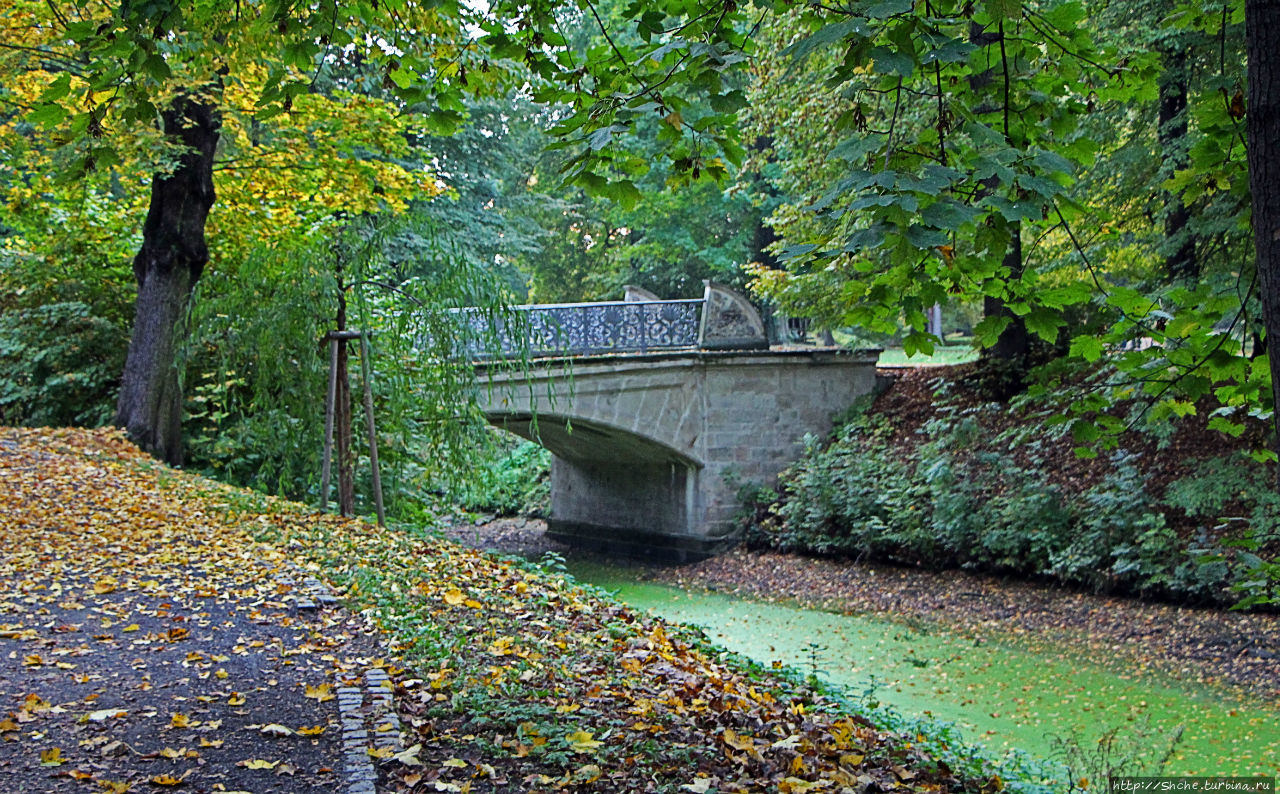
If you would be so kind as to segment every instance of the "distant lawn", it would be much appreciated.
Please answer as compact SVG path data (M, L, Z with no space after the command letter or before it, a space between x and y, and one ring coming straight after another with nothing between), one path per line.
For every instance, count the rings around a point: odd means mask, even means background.
M909 357L898 347L884 349L879 358L879 364L886 366L933 366L958 364L976 360L979 352L968 346L936 346L933 355L918 354Z

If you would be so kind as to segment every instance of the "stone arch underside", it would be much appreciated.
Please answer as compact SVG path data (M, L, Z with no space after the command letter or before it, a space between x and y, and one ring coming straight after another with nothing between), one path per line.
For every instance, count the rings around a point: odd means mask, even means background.
M669 550L676 538L695 535L702 511L701 462L661 442L626 429L587 419L548 414L486 413L489 423L542 445L554 454L548 533L578 544L613 550L624 544L629 553L644 557L650 547Z

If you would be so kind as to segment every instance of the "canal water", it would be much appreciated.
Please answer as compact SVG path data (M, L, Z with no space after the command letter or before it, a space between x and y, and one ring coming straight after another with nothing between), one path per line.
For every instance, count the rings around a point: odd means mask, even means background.
M717 644L766 665L777 661L845 689L853 696L891 707L905 715L923 715L956 724L967 743L981 745L997 756L1015 748L1041 760L1062 760L1065 746L1073 745L1093 753L1102 738L1111 737L1113 757L1132 752L1150 756L1172 746L1167 774L1280 776L1280 704L1165 678L1075 649L1032 649L1016 637L981 643L943 627L840 614L635 581L629 569L572 560L568 569L579 580L614 592L622 601L665 618L699 627Z

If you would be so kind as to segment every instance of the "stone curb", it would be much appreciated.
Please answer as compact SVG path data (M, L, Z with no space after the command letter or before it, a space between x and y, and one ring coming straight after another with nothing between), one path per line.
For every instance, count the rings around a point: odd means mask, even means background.
M336 689L340 722L342 729L343 786L339 791L343 794L377 794L377 770L370 750L378 751L380 756L403 751L402 727L394 705L394 685L387 670L380 667L371 667L364 671L363 686L340 685ZM275 582L291 591L285 597L299 613L314 613L323 608L334 608L340 603L326 585L318 579L307 575L294 564L288 565L302 579L300 587L292 576L282 574L275 577Z

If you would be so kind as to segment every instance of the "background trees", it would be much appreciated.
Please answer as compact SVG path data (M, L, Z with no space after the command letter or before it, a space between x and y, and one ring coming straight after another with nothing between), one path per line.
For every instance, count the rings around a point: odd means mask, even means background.
M1266 349L1271 243L1264 233L1274 208L1249 203L1247 181L1268 173L1272 92L1264 43L1243 36L1266 22L1265 4L1131 3L1096 6L1061 0L868 0L832 7L669 2L627 3L496 3L481 9L444 5L151 3L90 11L19 1L3 36L5 234L2 307L14 328L22 312L41 311L50 334L80 334L96 350L129 323L135 283L134 362L127 365L117 418L160 455L178 456L179 382L170 361L191 288L210 271L232 284L242 263L279 249L319 252L356 216L415 212L451 255L498 275L513 300L609 298L630 281L667 296L688 294L702 278L751 279L760 294L828 324L898 333L908 352L930 348L924 310L941 302L983 311L975 337L1005 368L995 392L1006 395L1026 384L1028 365L1056 354L1101 374L1089 380L1045 369L1043 394L1057 399L1082 445L1104 441L1126 423L1104 410L1118 399L1140 396L1153 418L1189 413L1212 394L1217 428L1240 433L1246 417L1270 417L1274 399ZM11 421L31 418L32 384L49 378L30 366L0 398ZM80 367L78 394L107 395L110 379L73 356L53 368ZM1244 55L1262 77L1243 79Z

